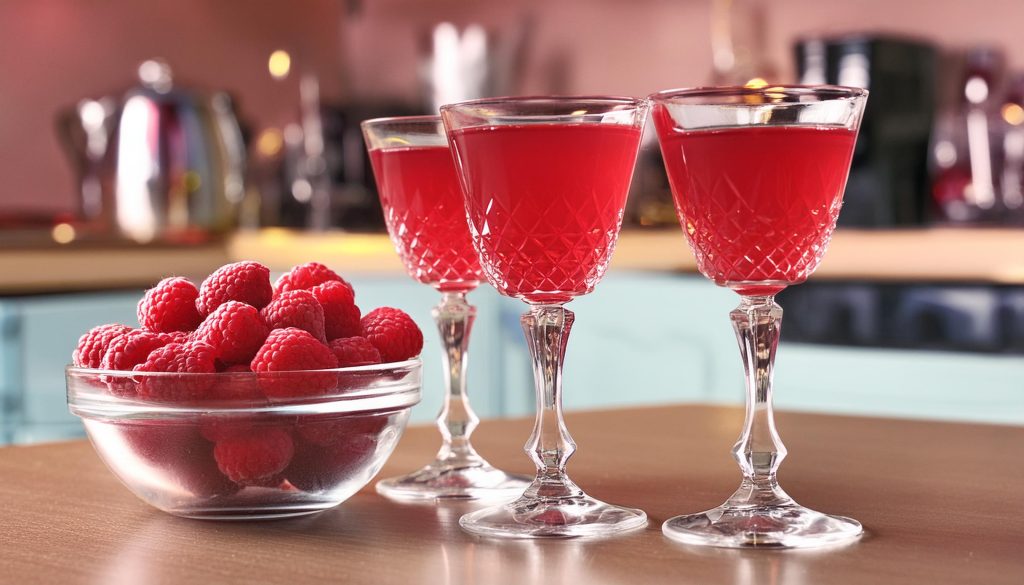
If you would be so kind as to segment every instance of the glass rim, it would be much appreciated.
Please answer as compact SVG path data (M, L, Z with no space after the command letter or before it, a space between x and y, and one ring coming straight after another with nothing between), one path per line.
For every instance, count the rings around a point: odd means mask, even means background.
M771 93L787 95L808 95L822 97L821 101L827 101L864 98L870 93L867 89L849 86L822 84L809 85L801 84L773 84L760 87L738 86L704 86L677 88L658 91L649 95L648 99L656 103L679 102L696 98L704 98L754 96L764 96ZM712 101L704 103L696 102L690 105L720 105Z
M649 99L645 97L606 95L529 95L525 96L507 96L480 98L445 104L440 107L441 113L468 107L522 103L540 104L544 103L563 104L591 102L592 103L617 104L638 107L642 107L648 103ZM537 117L550 116L553 114L544 114Z
M82 418L130 418L134 417L169 418L193 416L197 414L307 414L346 413L373 410L401 410L417 404L421 398L421 360L416 358L399 362L342 368L272 372L226 372L204 373L138 372L123 370L107 370L69 366L65 368L67 404L72 413ZM324 374L338 376L339 382L347 376L358 385L345 389L335 388L323 394L291 397L269 397L265 400L242 398L193 399L182 402L151 400L134 396L121 396L109 393L94 382L128 379L175 377L183 382L200 379L231 380L253 380L270 379L280 381ZM385 381L380 387L362 387L358 384L378 380Z
M440 114L428 114L424 115L400 116L390 116L367 119L360 122L360 127L365 128L397 123L407 123L411 124L424 123L441 123L441 118Z

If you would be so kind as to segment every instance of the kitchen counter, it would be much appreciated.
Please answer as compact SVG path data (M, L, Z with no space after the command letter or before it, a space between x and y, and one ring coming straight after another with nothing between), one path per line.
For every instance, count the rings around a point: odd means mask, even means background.
M0 295L139 287L149 286L165 275L177 274L201 278L223 263L243 259L258 260L281 272L295 264L315 260L324 262L345 273L404 276L403 268L388 238L384 234L310 233L273 228L252 232L240 232L219 243L180 247L120 245L105 247L71 245L7 250L0 256ZM1024 284L1024 229L938 229L865 231L839 229L814 279L824 280L859 280L917 282L974 282L1000 284ZM610 269L696 273L696 263L679 229L646 230L628 229L622 233Z
M1020 544L1024 535L1024 467L1006 463L1018 459L1024 428L798 414L780 414L780 429L792 455L782 466L781 481L789 493L806 506L858 518L868 530L862 541L842 548L816 551L730 550L681 546L662 537L659 523L675 514L717 506L737 486L739 473L728 451L740 429L741 409L703 406L668 407L568 414L569 425L581 448L569 466L574 479L597 498L645 509L651 520L647 529L605 540L507 541L480 539L461 532L456 521L473 504L405 505L389 502L367 488L336 509L315 516L270 522L209 522L178 519L149 508L124 489L83 442L0 449L0 582L49 584L320 582L468 584L473 583L631 583L920 584L953 583L1018 584L1024 582ZM486 421L474 437L478 448L495 463L517 472L533 469L520 449L533 423L527 420ZM381 475L406 472L426 462L439 444L435 427L410 428Z

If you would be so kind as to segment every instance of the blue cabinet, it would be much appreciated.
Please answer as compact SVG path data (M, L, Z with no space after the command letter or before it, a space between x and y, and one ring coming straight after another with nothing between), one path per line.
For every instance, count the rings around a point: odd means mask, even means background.
M737 297L697 276L617 271L607 276L593 294L575 300L568 306L577 314L566 357L564 399L567 410L682 402L743 403L743 384L740 360L728 314L737 304ZM907 350L884 350L782 343L776 371L776 402L780 408L854 414L1024 424L1024 357ZM46 441L81 435L81 427L66 409L63 372L79 335L95 324L111 322L135 323L135 306L141 291L0 298L0 443ZM535 403L532 374L519 319L526 306L517 300L500 297L492 288L482 287L468 297L479 308L470 348L469 389L474 407L481 417L532 415ZM357 291L357 301L365 313L382 304L403 308L419 323L425 335L423 401L413 410L413 422L430 422L437 414L443 394L441 351L430 312L440 294L403 276L350 275Z

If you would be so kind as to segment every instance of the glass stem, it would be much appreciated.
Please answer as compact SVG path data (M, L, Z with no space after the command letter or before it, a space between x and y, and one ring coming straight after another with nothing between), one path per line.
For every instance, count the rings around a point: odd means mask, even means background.
M479 423L479 419L470 406L467 395L465 375L468 361L468 348L471 330L476 316L476 308L467 302L465 293L444 293L441 301L432 311L443 345L444 377L447 389L437 421L443 441L436 459L443 464L458 467L474 465L481 461L470 442L470 436Z
M537 401L537 413L533 432L525 447L526 454L534 461L537 468L537 475L532 485L525 491L524 498L560 498L580 496L583 492L565 476L566 463L576 449L576 445L569 433L564 422L562 406L562 371L567 340L574 320L574 314L560 305L535 305L521 317L521 323L527 339L534 370Z
M743 484L730 500L732 505L783 505L792 501L778 485L776 473L787 452L776 430L772 401L774 364L779 337L783 310L774 300L773 296L744 296L739 307L730 314L736 334L745 368L746 388L746 412L743 431L732 452L743 473Z

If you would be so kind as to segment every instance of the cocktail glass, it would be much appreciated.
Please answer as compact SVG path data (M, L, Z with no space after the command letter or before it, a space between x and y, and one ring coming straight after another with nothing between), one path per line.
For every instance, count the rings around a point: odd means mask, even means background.
M820 263L835 227L867 93L859 88L775 86L759 88L714 88L666 91L652 95L654 120L680 220L701 272L708 278L741 294L740 306L731 313L745 368L747 396L744 429L732 452L743 473L742 485L723 505L703 513L674 517L663 524L663 532L669 537L686 543L731 547L813 547L853 540L862 534L861 524L848 518L823 514L798 505L778 484L775 473L787 452L777 433L772 410L772 376L783 310L773 296L789 285L803 282Z
M508 504L479 510L462 517L459 524L472 533L502 537L597 536L645 526L646 516L643 511L606 504L586 494L567 477L564 466L576 447L565 425L562 412L561 383L564 354L574 314L563 306L575 297L591 292L606 270L618 234L648 106L647 100L598 97L594 98L516 98L488 99L443 106L441 112L462 182L473 241L487 279L503 295L520 298L530 306L521 321L528 342L536 381L537 411L535 427L525 449L538 468L535 480L520 498Z
M507 473L494 467L477 453L469 438L480 421L470 406L466 390L466 371L470 334L477 310L465 298L482 280L481 269L470 239L460 187L442 123L438 115L367 120L362 126L390 236L410 276L441 291L442 299L432 312L443 343L446 392L437 423L442 435L442 445L434 461L409 475L382 480L377 485L378 492L392 498L406 500L445 498L515 498L529 485L529 478Z

